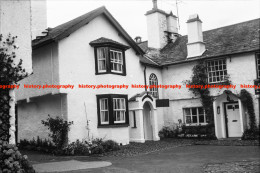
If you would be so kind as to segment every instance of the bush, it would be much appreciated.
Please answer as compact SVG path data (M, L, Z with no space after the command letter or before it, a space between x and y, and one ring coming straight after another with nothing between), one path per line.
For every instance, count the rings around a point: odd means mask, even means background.
M68 132L70 129L70 125L74 124L72 123L74 122L68 122L59 117L53 118L48 115L48 117L46 121L42 120L42 124L45 126L47 126L51 133L49 135L52 139L56 147L59 149L63 148L64 146L67 142L67 138Z
M260 133L259 129L246 129L243 134L242 136L242 140L259 140L260 138L260 134L258 133Z
M212 139L216 139L215 133L214 124L209 124L205 125L191 126L189 126L183 125L182 128L180 135L181 133L183 136L184 137L194 137L199 138Z
M112 140L106 140L108 141L104 141L102 144L104 151L107 152L113 151L120 150L120 147L118 143Z
M18 149L15 145L8 144L8 142L0 140L0 172L7 173L17 172L18 173L35 173L34 169L33 168L29 163L27 156L22 156Z
M115 151L120 149L119 144L112 140L103 141L103 139L101 138L97 138L90 141L80 141L78 140L75 142L70 143L68 146L63 149L63 154L68 155L85 155L98 154L102 154L106 152Z
M19 149L29 150L38 151L42 151L48 153L53 153L56 149L56 148L52 141L45 139L43 140L38 137L40 136L38 136L36 141L34 138L32 140L28 140L26 139L20 140L19 146L18 144Z
M178 137L179 133L179 129L178 127L176 128L172 127L172 128L168 126L164 126L159 132L159 134L158 134L160 138L174 138Z
M191 126L182 125L182 127L181 128L175 127L177 128L165 126L159 131L159 137L162 138L180 138L178 137L187 138L191 137L194 138L199 138L212 139L216 139L215 133L214 124L209 124L205 125Z

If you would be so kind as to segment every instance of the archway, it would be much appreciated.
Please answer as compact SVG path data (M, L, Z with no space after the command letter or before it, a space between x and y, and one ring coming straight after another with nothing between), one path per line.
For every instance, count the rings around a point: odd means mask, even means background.
M153 111L151 106L149 102L148 101L144 103L143 108L143 121L144 135L144 139L147 140L153 140L153 128L152 121L153 123L152 116L152 111Z

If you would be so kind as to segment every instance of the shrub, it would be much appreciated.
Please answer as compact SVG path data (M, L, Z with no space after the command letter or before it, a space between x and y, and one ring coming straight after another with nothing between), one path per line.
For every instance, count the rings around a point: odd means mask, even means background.
M164 126L159 132L159 134L158 134L160 138L171 138L178 137L179 133L179 129L178 127L176 128L172 127L172 128L168 126Z
M182 129L180 134L182 134L184 138L185 137L194 137L199 138L212 139L216 139L215 133L214 124L210 123L212 124L203 125L193 126L188 126L184 125L183 124Z
M95 138L97 139L93 139L90 141L80 141L78 140L75 142L70 143L68 146L63 149L63 154L68 155L85 155L98 154L102 154L106 152L119 150L120 148L118 143L112 140L103 141L103 139L101 138Z
M47 126L51 133L49 135L52 139L56 147L59 149L63 148L64 146L67 142L67 138L68 132L70 129L70 125L74 124L72 123L74 122L68 122L59 117L53 118L48 115L48 117L46 121L42 120L42 124L45 126Z
M243 134L242 136L242 140L260 140L260 134L258 133L260 133L259 129L246 129Z
M31 150L36 151L42 151L48 153L53 153L56 149L56 148L52 141L45 139L43 140L38 137L40 136L38 136L36 141L34 138L32 140L28 140L26 139L20 140L19 146L18 144L19 149Z
M30 173L35 173L34 169L33 168L29 163L27 156L22 156L17 147L14 145L9 144L5 141L0 140L0 172L7 173L7 172Z
M119 150L120 148L119 144L116 142L112 140L106 140L108 141L104 141L102 144L104 151L106 152Z

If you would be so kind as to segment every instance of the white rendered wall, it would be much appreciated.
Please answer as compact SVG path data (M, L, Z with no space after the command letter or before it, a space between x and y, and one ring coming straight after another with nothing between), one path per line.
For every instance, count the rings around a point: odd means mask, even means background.
M59 64L60 84L74 84L76 89L68 90L68 119L74 122L69 135L69 139L72 141L79 139L86 138L88 134L86 128L86 119L90 120L90 134L94 137L112 137L116 131L120 132L115 140L120 143L125 144L129 142L129 132L128 127L111 129L109 128L97 128L97 111L96 94L127 94L129 98L138 93L141 93L145 89L134 89L129 87L128 89L78 89L78 84L108 84L112 85L119 84L125 84L129 85L134 84L144 84L144 77L143 68L139 62L139 58L132 49L126 50L126 76L117 75L113 74L95 75L94 48L89 45L90 42L101 37L112 39L126 45L129 45L123 38L119 36L115 29L103 16L99 16L88 24L70 35L70 36L64 39L59 42L59 57L63 59ZM87 107L85 113L84 102Z

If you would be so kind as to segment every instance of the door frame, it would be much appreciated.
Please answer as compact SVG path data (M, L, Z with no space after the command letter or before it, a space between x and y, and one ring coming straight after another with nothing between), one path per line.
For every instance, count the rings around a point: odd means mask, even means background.
M143 124L144 140L146 141L153 140L154 136L154 132L153 125L154 127L153 120L153 109L150 103L149 102L145 102L143 105ZM148 139L146 138L147 136L146 132L148 127L146 126L150 125L151 127L151 139ZM149 107L149 110L146 110L150 112L147 114L145 114L145 109L144 107L146 103ZM151 124L146 124L148 118L149 120L150 118L149 123Z
M230 129L228 129L227 114L226 105L229 104L233 104L237 103L239 105L239 102L237 101L232 101L230 102L224 102L224 111L225 121L226 133L226 137L229 138L229 135L228 130ZM240 105L239 107L239 114L240 112L240 108L241 110Z

